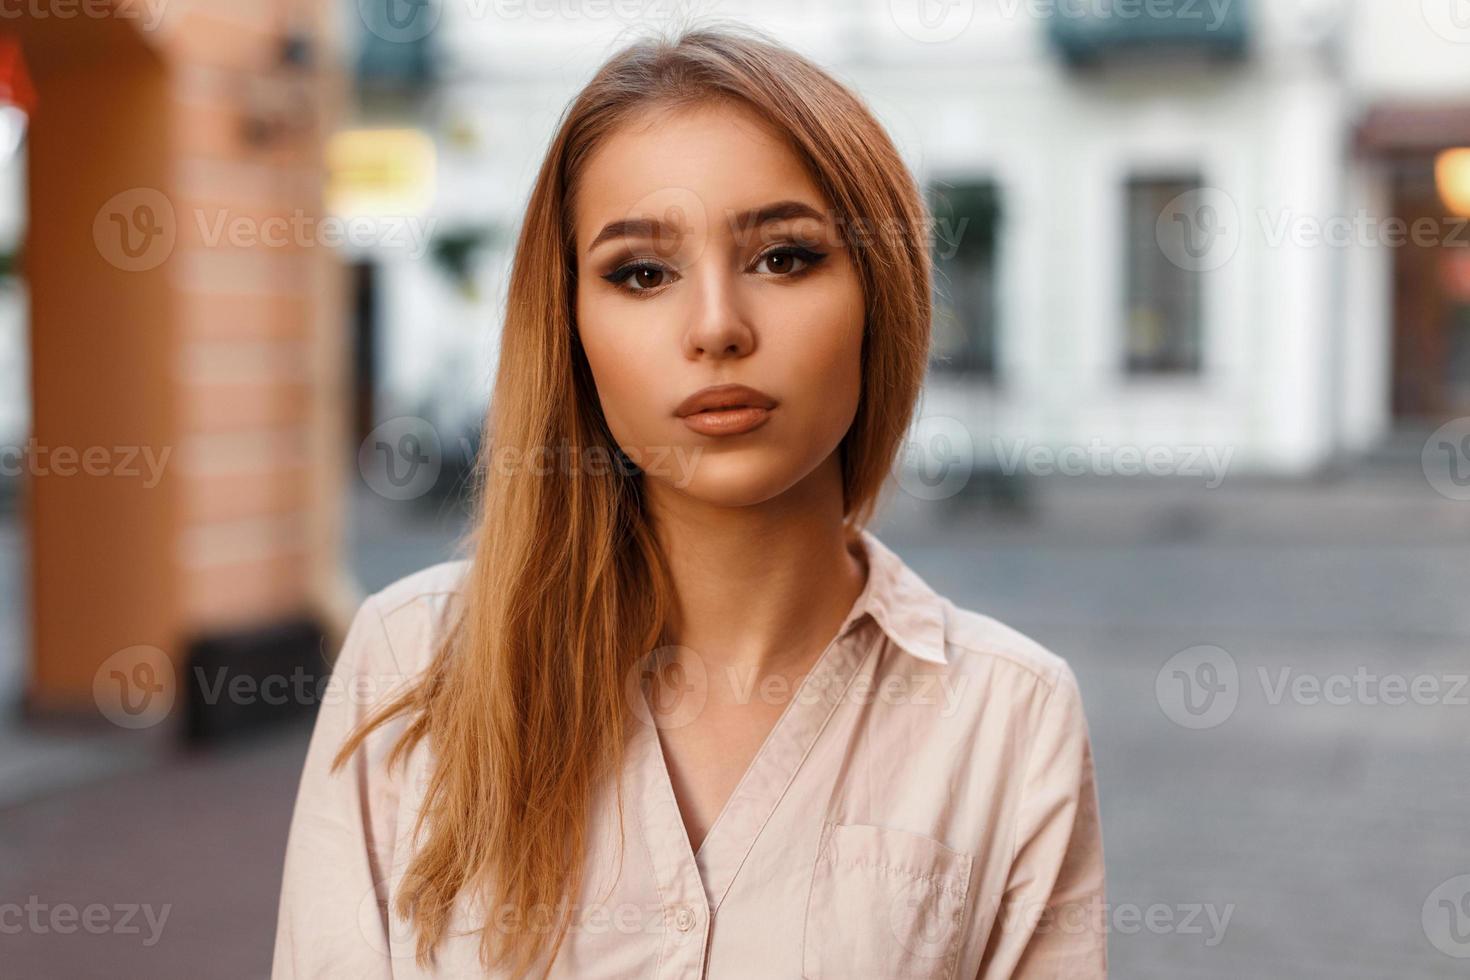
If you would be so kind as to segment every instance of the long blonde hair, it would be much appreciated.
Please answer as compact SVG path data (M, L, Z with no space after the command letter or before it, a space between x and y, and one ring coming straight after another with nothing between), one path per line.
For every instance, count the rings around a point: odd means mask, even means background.
M507 962L520 977L546 948L536 930L496 928L494 910L511 911L516 922L575 898L583 879L590 802L601 781L619 772L629 725L624 680L661 641L674 603L668 570L644 514L642 476L635 467L497 467L495 459L523 459L547 446L574 460L622 458L603 416L576 327L573 209L578 177L592 151L625 121L653 109L732 101L754 110L787 136L832 206L861 277L866 309L859 409L841 445L845 523L855 530L869 521L909 424L928 360L931 308L928 216L912 176L882 126L851 91L807 59L751 29L706 26L636 41L616 53L579 93L564 115L537 176L516 244L499 364L477 469L475 530L461 608L426 670L401 694L369 716L344 743L333 766L343 766L372 730L401 715L407 722L385 763L391 767L426 738L434 761L414 836L426 829L397 897L397 914L414 922L418 963L432 963L461 891L483 892L489 910L479 952L486 969ZM564 942L570 919L557 913L548 964Z

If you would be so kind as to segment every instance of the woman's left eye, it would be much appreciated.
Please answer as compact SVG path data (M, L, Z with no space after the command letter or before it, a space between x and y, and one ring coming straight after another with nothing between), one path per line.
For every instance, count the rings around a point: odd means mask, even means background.
M764 266L771 266L765 271L770 275L786 276L805 271L814 266L826 257L825 253L798 246L784 246L767 252L758 258L756 265L758 271Z

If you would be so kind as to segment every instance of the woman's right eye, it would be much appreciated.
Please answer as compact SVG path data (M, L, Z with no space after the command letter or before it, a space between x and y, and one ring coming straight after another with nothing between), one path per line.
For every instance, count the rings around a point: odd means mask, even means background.
M671 274L668 270L660 266L644 263L630 263L604 276L603 278L626 291L635 293L650 291L664 284L663 277Z

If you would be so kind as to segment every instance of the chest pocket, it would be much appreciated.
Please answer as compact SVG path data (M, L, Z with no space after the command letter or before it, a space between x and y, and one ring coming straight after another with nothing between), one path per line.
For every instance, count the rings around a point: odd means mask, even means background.
M972 862L971 856L917 833L871 825L826 822L823 826L806 911L803 941L803 977L887 980L950 980L954 975L963 928Z

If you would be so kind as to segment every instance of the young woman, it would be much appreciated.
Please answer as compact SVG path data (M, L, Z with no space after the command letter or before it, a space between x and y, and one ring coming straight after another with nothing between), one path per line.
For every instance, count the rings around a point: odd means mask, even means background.
M916 978L1005 977L1091 978L1105 976L1104 877L1090 746L1077 684L1066 662L1020 633L938 595L865 527L900 448L925 373L931 316L928 224L914 181L881 126L849 90L799 55L751 32L707 28L629 46L604 66L569 107L536 178L518 242L484 450L472 557L419 572L368 598L350 627L310 743L287 848L274 977Z

